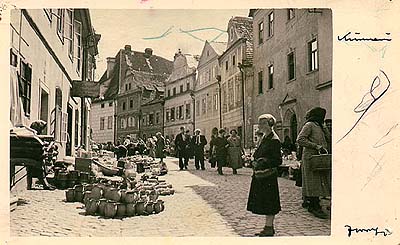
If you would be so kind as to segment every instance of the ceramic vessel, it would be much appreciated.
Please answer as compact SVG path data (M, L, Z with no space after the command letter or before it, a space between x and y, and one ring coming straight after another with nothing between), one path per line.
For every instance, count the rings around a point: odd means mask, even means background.
M154 205L154 211L155 213L159 213L163 211L163 202L162 200L158 200Z
M69 188L66 192L66 201L69 202L73 202L75 201L74 197L75 197L74 191L75 192L73 188Z
M123 203L117 203L117 211L116 216L118 217L122 217L126 216L126 205Z
M108 195L107 199L112 200L116 202L119 202L121 198L121 192L116 188L110 188L108 191L107 195Z
M137 216L138 215L143 215L145 212L145 202L141 201L138 201L135 206Z
M154 203L150 201L146 203L145 208L145 212L148 214L152 214L154 211Z
M106 202L104 213L104 216L108 218L112 218L115 217L115 216L117 212L117 206L116 202L110 200Z
M97 200L92 199L88 199L88 200L85 205L86 214L89 215L95 215L96 211L97 211L98 207L99 204Z
M105 208L107 203L107 199L103 199L105 198L101 199L98 202L98 213L102 216L106 215L105 214Z
M126 206L126 216L131 217L131 216L135 216L136 212L136 208L134 203L127 203Z

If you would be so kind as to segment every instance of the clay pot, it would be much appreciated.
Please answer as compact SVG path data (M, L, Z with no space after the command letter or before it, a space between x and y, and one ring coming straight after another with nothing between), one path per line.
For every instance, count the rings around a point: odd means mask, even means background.
M112 200L116 202L119 202L121 198L121 194L119 190L115 188L110 188L107 194L108 194L108 195L107 199Z
M125 203L134 203L136 202L138 197L136 193L133 191L127 191L124 199Z
M149 197L150 201L155 202L157 201L158 197L159 196L157 191L154 190L150 192Z
M57 179L58 186L60 189L64 189L67 188L68 174L67 172L62 172L60 171L58 175L58 181Z
M126 205L123 203L117 203L117 211L116 216L119 217L124 217L126 214Z
M69 202L73 202L76 200L74 199L75 197L74 191L75 192L73 188L69 188L66 192L66 201Z
M75 189L74 194L74 198L76 202L83 202L84 194L82 191L76 191Z
M121 195L120 202L125 203L125 199L127 190L125 189L121 189L120 192Z
M95 215L96 211L97 211L98 207L99 204L97 200L92 199L88 199L88 200L85 205L86 214L89 215Z
M103 191L102 190L99 186L96 185L95 187L94 185L91 191L91 195L93 199L99 200L102 196Z
M162 211L164 207L164 203L163 205L164 202L162 200L158 200L154 205L154 212L157 213L163 212Z
M92 199L91 193L93 192L90 191L85 191L84 194L83 198L83 202L86 206L87 201L91 199Z
M150 201L145 205L145 212L148 214L152 214L154 211L154 203Z
M106 215L105 214L105 208L107 203L107 199L103 199L105 198L101 199L98 202L98 213L102 216Z
M89 173L85 172L81 172L80 175L79 179L81 183L85 183L89 182Z
M143 215L145 212L145 202L141 201L138 201L135 206L136 214L139 215Z
M102 189L103 189L103 195L106 199L110 199L109 196L109 190L112 188L111 185L107 184L106 183Z
M131 216L135 216L136 212L136 208L134 203L127 203L126 206L126 216L131 217Z
M78 184L74 186L74 190L77 192L83 192L83 188L84 190L83 185L79 184Z
M69 180L74 181L78 181L79 179L79 172L76 170L73 170L69 171Z
M104 215L104 216L108 218L112 218L115 217L115 216L117 212L117 206L116 202L110 200L108 201L107 202L105 206Z

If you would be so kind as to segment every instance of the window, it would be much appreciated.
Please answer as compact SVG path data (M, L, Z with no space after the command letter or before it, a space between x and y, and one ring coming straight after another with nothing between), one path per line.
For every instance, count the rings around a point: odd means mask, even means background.
M180 87L180 93L183 93L183 84L181 84Z
M175 108L173 108L175 107L171 108L171 113L170 117L171 121L174 120L175 120Z
M201 110L203 115L206 114L206 105L207 107L206 102L206 98L202 98L201 103L201 108L202 106Z
M108 116L107 125L107 129L112 129L113 119L113 117L112 116Z
M263 72L261 71L259 72L258 73L258 94L262 94L263 92Z
M289 8L287 11L287 15L288 19L289 20L293 19L295 16L295 10L293 8Z
M125 84L125 91L128 91L128 84Z
M101 108L104 108L105 107L104 103L101 103Z
M170 97L171 96L171 92L169 88L167 92L167 97Z
M295 79L295 56L294 52L292 52L288 54L288 80L292 80Z
M100 130L104 130L105 124L105 119L106 118L102 117L100 119Z
M26 63L21 60L20 65L19 93L19 97L21 98L25 115L28 116L30 115L31 95L31 78L32 70L31 66L27 63Z
M169 109L166 109L166 121L169 122L170 118L170 113Z
M273 35L274 31L274 14L272 11L268 16L268 36L271 37Z
M177 95L176 94L176 88L174 86L173 91L173 96Z
M14 53L13 49L10 49L10 65L16 67L17 67L18 59L17 55Z
M228 70L228 61L226 61L225 64L225 70Z
M263 43L264 23L262 22L261 21L258 25L258 44L262 44Z
M189 90L190 90L190 83L188 81L186 84L186 89Z
M158 112L156 112L155 121L156 124L159 124L160 120L160 113Z
M52 111L51 119L52 118L50 126L50 131L51 135L54 135L56 141L60 142L61 141L62 121L62 91L58 86L56 89L55 102L55 104L54 115Z
M268 68L268 89L272 89L273 87L273 65L270 65Z
M190 104L186 104L186 108L185 112L186 116L186 119L190 119L191 117L191 104L189 103Z
M79 143L79 120L80 122L79 117L79 111L77 108L75 111L75 145L77 146Z
M308 47L309 71L313 71L318 69L318 49L317 40L315 39L308 43Z
M66 9L65 28L65 32L64 36L66 40L67 44L68 52L70 58L73 62L73 53L74 49L73 44L73 19L74 21L73 14L73 10L71 9Z
M150 114L149 115L149 125L153 125L154 123L154 114L152 113Z
M131 90L131 83L128 84L128 89Z
M236 62L236 57L234 54L232 57L232 65L235 66Z
M64 42L63 36L64 28L64 9L57 9L55 15L57 19L57 33L59 37L63 44Z
M178 117L180 120L184 119L183 116L183 105L182 105L178 107Z
M199 116L200 114L200 101L196 101L196 116Z
M239 79L238 78L235 82L235 90L236 98L235 102L236 101L238 106L240 106L240 103L238 102L241 102L241 86L240 86L241 84Z
M132 108L133 108L133 99L130 99L129 103L129 107Z
M82 27L81 22L74 20L74 46L75 46L74 50L74 54L77 62L76 67L77 72L80 73L81 69L81 59L82 53L81 55L82 49L82 45L81 34L82 32L81 25Z
M214 105L213 106L215 111L219 110L218 109L218 94L214 94L213 99L213 103Z
M126 102L123 102L122 105L122 109L125 110L126 108Z
M124 129L126 128L126 119L125 118L121 118L121 128Z
M110 108L113 104L113 102L109 102L109 106Z

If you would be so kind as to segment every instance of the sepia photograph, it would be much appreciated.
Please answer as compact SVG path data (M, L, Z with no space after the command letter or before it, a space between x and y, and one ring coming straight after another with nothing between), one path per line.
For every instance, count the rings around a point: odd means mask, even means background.
M260 237L331 236L332 176L332 91L333 35L332 10L328 8L169 9L14 8L10 12L10 76L9 143L10 237Z

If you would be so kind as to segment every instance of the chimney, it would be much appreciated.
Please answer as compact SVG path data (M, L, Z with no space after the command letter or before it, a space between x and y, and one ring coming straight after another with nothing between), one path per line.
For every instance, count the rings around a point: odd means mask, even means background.
M109 78L112 71L115 65L116 58L114 57L108 57L106 58L107 62L107 78Z
M124 51L129 51L130 53L131 49L131 45L125 45L124 49L126 50Z
M147 48L146 47L144 56L147 58L148 58L152 55L153 51L151 48Z

